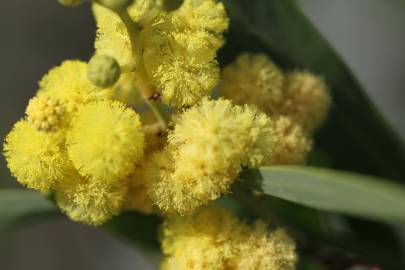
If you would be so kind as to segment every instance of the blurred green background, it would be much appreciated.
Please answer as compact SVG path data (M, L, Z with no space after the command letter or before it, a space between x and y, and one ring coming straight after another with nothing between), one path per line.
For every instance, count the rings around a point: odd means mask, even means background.
M11 1L0 1L0 75L1 84L0 99L0 137L3 138L18 119L23 116L27 102L37 89L37 82L48 69L66 59L79 59L86 60L92 55L95 26L88 6L73 9L60 7L55 0L15 0ZM351 68L377 105L399 133L405 139L405 0L299 0L304 11L318 28L334 46ZM0 254L1 270L39 269L45 270L118 269L152 269L151 263L142 258L137 251L109 235L96 229L72 223L65 218L43 224L40 224L5 235L0 235ZM0 161L0 187L17 187L17 183L10 175L1 156Z

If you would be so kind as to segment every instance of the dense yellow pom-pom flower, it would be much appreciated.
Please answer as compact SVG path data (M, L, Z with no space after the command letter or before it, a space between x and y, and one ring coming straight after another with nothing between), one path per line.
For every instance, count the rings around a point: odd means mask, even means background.
M331 102L331 99L325 84L322 79L308 72L294 72L287 75L283 102L279 110L279 114L288 116L294 121L301 125L305 132L311 133L317 129L323 122L329 110Z
M222 193L226 193L241 169L241 164L251 166L259 166L262 162L271 160L275 141L275 136L273 124L267 116L251 107L234 106L229 100L211 100L205 99L200 103L175 118L175 127L168 137L169 145L162 154L162 158L158 160L164 164L164 172L154 174L155 178L151 192L151 196L157 205L165 212L176 212L182 214L187 214L193 211L199 206L219 197Z
M295 252L295 245L293 241L284 230L280 229L271 232L267 231L267 227L261 220L250 226L241 222L223 208L215 207L207 207L194 216L186 217L172 217L164 222L162 232L162 250L165 256L161 268L165 270L203 270L207 269L228 270L294 270L297 258Z
M185 0L180 8L173 12L171 19L174 26L179 30L183 30L196 32L201 31L209 33L212 35L211 39L217 38L222 40L223 32L227 30L229 26L229 21L223 3L212 0Z
M66 108L67 112L71 113L75 111L79 105L98 100L109 98L112 94L112 89L106 89L104 90L95 86L88 80L87 73L87 63L76 60L66 60L61 65L50 70L42 79L39 84L40 88L37 96L45 95L54 97L61 101Z
M275 106L281 102L283 97L283 90L284 76L281 70L264 54L253 54L245 53L240 55L234 63L227 66L223 71L223 83L221 84L220 91L221 95L230 99L237 104L241 105L246 104L254 104L260 109L267 112L272 112Z
M273 160L272 159L271 164L285 165L286 164L304 164L306 160L307 155L310 151L312 146L312 141L299 125L293 121L289 118L284 116L279 116L275 121L275 128L278 135L278 140L275 148Z
M81 174L92 178L107 181L114 181L130 174L133 170L137 162L142 158L144 149L144 135L141 130L141 125L139 116L131 109L127 108L120 102L104 101L90 103L79 108L76 116L72 123L72 127L68 134L67 140L69 156L75 167L79 170Z
M56 200L58 205L72 220L91 225L100 225L104 223L113 216L119 214L122 209L126 197L127 185L122 181L110 183L93 179L89 180L85 179L73 170L70 175L63 180L56 190Z
M268 164L272 161L274 153L278 143L278 136L275 124L273 122L266 114L259 111L254 106L244 105L245 114L250 114L252 118L252 125L250 129L247 143L244 151L244 155L242 159L242 164L246 166L253 167L258 167L264 164Z
M197 198L195 198L191 192L194 186L193 185L196 181L190 183L189 178L173 177L175 170L175 163L173 155L169 150L165 149L161 151L154 153L149 161L145 163L142 174L143 172L144 179L152 184L148 189L148 194L152 201L162 212L170 214L173 213L179 213L183 214L188 213L202 204Z
M27 118L30 123L37 129L44 132L51 131L55 131L61 124L62 119L65 111L64 105L57 99L50 96L43 95L41 96L32 98L29 103L26 110Z
M204 33L182 32L180 33L167 26L167 29L159 30L155 29L145 30L151 33L145 33L144 51L143 58L144 56L145 67L152 84L162 95L163 101L168 104L177 108L192 105L197 102L203 97L209 95L219 80L219 69L217 61L215 59L216 53L216 49L211 46ZM165 28L164 24L156 27ZM165 24L170 24L166 20Z
M52 188L56 182L64 176L67 165L67 153L63 150L64 136L60 132L52 133L47 133L39 131L30 123L24 120L17 122L12 130L6 138L4 146L4 153L9 169L19 182L31 188L45 192Z
M95 43L97 54L106 54L115 58L122 66L130 62L132 58L132 52L131 45L127 30L117 14L110 10L98 4L93 4L93 10L97 25L97 37ZM153 19L155 15L154 0L137 0L127 9L132 20L139 22L145 20L147 21L141 24L147 24L149 20Z
M269 232L266 224L261 221L257 221L253 227L249 228L244 241L238 242L238 251L240 255L238 256L237 263L233 269L248 270L294 270L297 262L297 255L295 251L295 244L284 229L277 229L271 232Z

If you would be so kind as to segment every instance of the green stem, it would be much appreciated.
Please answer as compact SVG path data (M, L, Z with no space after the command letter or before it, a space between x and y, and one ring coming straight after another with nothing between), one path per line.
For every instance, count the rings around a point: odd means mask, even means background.
M122 10L118 14L125 25L128 33L131 44L132 52L135 59L135 71L140 82L139 85L144 99L146 103L150 108L155 115L161 126L164 131L167 127L168 120L164 111L160 103L156 102L156 91L152 88L148 82L148 77L143 60L142 53L142 46L139 45L142 44L142 37L141 33L142 27L133 21L128 14L127 10Z

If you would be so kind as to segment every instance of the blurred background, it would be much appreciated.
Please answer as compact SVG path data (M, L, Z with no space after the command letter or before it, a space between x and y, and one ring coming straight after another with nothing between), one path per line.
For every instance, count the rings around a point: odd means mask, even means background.
M77 59L88 60L92 53L95 27L89 6L71 9L61 7L56 0L13 0L0 2L0 73L0 136L2 140L17 120L23 116L26 105L37 89L37 82L51 67L60 64L63 59ZM337 50L350 67L376 104L396 130L405 138L405 0L300 0L299 2L306 14ZM105 270L109 269L132 270L154 269L152 264L145 259L132 247L99 230L76 224L62 218L4 235L0 235L0 261L5 270L19 270L24 269L37 270L89 270ZM2 155L0 161L0 188L19 186L9 173Z

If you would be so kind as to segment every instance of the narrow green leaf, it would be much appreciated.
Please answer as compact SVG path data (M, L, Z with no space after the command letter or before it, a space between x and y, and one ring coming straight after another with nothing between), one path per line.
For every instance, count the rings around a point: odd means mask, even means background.
M265 167L252 171L246 171L242 176L243 179L255 179L255 181L262 181L262 187L265 194L281 198L296 203L315 208L339 213L359 216L374 219L388 221L405 221L405 187L396 183L374 177L332 170L293 166L274 166L270 167Z
M261 52L269 54L274 60L286 70L303 69L309 70L324 77L330 89L334 104L329 119L316 140L316 147L322 152L329 155L333 168L349 170L405 181L405 151L400 139L390 128L367 96L359 83L333 49L302 13L295 0L223 0L231 20L231 25L225 47L221 50L219 58L222 66L235 59L242 51Z
M134 246L147 258L152 262L159 263L161 259L160 245L158 237L158 232L161 222L161 218L151 215L145 215L135 212L126 212L112 219L103 226L103 229L112 234L118 237L122 240Z
M6 231L12 229L38 221L52 216L56 216L58 213L57 209L52 202L47 199L39 193L34 191L21 189L5 189L0 191L0 232Z

